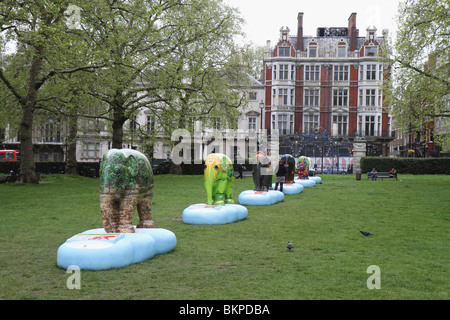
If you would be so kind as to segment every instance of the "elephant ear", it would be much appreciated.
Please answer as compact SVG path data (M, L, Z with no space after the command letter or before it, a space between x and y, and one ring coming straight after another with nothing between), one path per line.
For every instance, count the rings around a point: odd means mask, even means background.
M138 174L139 173L138 166L138 160L133 155L129 155L126 160L128 171L131 177L135 178Z

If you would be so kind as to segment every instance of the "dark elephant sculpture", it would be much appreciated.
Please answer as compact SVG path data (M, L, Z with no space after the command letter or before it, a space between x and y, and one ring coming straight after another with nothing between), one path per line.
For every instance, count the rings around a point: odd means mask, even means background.
M273 173L271 161L269 156L267 156L263 151L258 151L256 155L256 164L253 165L252 172L253 179L255 187L254 191L267 191L272 189L272 177Z
M281 157L281 162L286 168L285 182L286 184L290 184L294 183L295 165L295 160L293 156L288 154L286 154Z

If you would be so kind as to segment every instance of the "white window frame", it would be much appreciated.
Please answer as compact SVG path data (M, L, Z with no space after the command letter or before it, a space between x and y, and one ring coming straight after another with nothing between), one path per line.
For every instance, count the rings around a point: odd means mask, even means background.
M347 107L349 102L349 89L347 88L333 88L333 106Z
M305 65L305 73L304 77L305 81L320 81L320 65Z
M320 89L316 88L304 88L304 106L319 106L320 102Z
M320 120L320 114L318 113L305 113L303 116L303 132L306 133L313 131L317 128L319 128Z

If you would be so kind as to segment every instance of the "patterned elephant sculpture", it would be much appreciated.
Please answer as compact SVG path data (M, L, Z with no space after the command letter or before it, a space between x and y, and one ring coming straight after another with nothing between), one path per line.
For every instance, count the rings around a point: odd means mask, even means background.
M295 160L293 156L288 154L286 154L281 157L281 164L286 167L285 182L286 184L290 184L294 183L295 165Z
M106 232L111 233L133 233L135 232L132 222L136 207L139 215L139 222L136 228L153 228L154 224L152 218L152 200L154 188L154 182L152 168L146 156L136 150L126 149L110 149L103 157L100 168L100 206L103 225Z
M301 179L309 179L309 160L307 157L303 156L299 157L298 160L297 166L298 172L298 178Z
M223 154L218 153L214 153L208 155L205 161L204 174L204 185L207 196L207 205L219 205L232 204L234 203L233 196L233 190L232 190L234 178L234 172L233 165L229 157Z
M256 164L253 165L252 172L253 179L255 187L254 191L269 191L272 187L272 178L273 172L270 157L266 155L263 151L258 151L256 154Z

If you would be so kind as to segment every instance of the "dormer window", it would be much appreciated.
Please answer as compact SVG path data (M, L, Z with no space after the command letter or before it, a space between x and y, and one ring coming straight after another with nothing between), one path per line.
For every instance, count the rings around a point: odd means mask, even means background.
M290 52L291 48L289 47L278 47L278 56L283 57L288 57L290 56Z
M347 46L346 42L342 39L338 42L337 49L337 57L344 58L347 56Z
M377 46L373 44L369 44L369 45L364 47L364 54L366 57L377 56L378 54L378 46Z
M309 43L308 48L308 56L311 57L317 57L318 55L318 46L314 39Z

